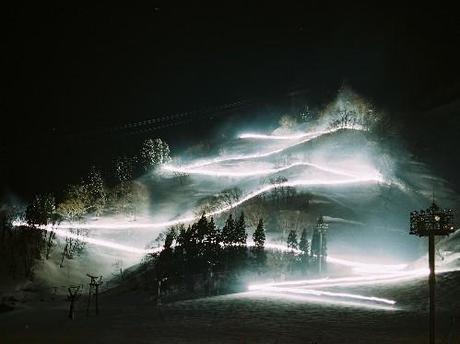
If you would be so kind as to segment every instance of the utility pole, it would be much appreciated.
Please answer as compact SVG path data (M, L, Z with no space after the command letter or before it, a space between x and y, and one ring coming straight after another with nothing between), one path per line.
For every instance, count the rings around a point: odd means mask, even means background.
M94 296L95 303L95 307L96 315L99 314L98 299L99 290L99 286L103 283L102 278L102 276L93 276L89 274L86 275L90 278L90 279L88 295L87 312L86 311L87 316L89 315L92 297Z
M318 272L321 274L324 268L326 262L325 262L327 254L326 249L326 232L328 228L328 224L324 222L324 220L322 216L320 216L317 222L316 229L315 229L317 233L318 237L318 249L317 253L318 265Z
M429 344L435 344L435 282L435 236L445 236L454 232L453 217L453 211L450 209L440 209L433 200L431 207L425 210L416 211L410 212L410 234L422 237L428 237L429 250L429 294L430 298L429 331Z
M70 301L69 313L68 316L71 320L75 320L75 302L80 298L82 291L83 287L81 285L77 286L70 286L68 289L68 295L67 300Z

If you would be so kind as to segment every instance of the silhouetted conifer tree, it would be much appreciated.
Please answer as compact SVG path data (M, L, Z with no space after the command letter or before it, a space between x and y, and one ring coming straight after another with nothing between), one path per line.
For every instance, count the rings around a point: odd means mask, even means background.
M260 219L257 227L253 235L253 240L255 245L253 249L254 256L255 260L255 265L257 270L259 274L261 273L261 269L264 265L265 267L266 257L264 247L266 237L265 236L265 231L263 221L264 220Z
M226 221L221 233L222 241L224 245L231 245L235 243L235 222L233 219L232 214L229 214L229 216Z
M309 241L307 236L308 234L306 229L303 229L299 243L299 248L305 255L309 255L310 250L310 246Z
M299 248L302 252L300 260L301 265L301 269L304 273L307 271L310 260L310 243L308 239L308 233L306 228L304 228L302 232L301 237L299 243Z
M253 240L256 248L264 248L264 244L266 239L264 226L263 219L259 219L259 222L257 227L253 235Z
M289 233L287 241L287 244L288 248L294 249L298 249L298 247L297 234L295 230L291 230Z
M246 245L247 235L246 230L246 226L244 214L242 211L238 220L235 225L235 236L234 241L235 239L235 244L244 245Z

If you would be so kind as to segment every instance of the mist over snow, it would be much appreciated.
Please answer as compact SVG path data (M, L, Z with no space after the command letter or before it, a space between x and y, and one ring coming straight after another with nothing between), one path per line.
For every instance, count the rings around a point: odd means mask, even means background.
M429 167L421 161L415 161L403 145L403 139L384 115L349 89L342 89L336 100L317 113L295 114L280 116L279 126L271 132L245 131L244 127L238 128L239 135L221 141L218 147L210 147L210 155L194 154L193 148L176 156L160 168L149 172L138 180L148 191L150 197L145 212L129 219L120 217L88 219L77 227L88 229L88 237L109 243L106 247L89 242L81 265L90 266L95 260L101 266L98 271L107 273L118 258L124 260L126 266L140 262L145 248L161 248L162 242L154 239L170 226L182 223L188 224L203 213L214 217L217 224L221 224L229 212L238 213L243 210L249 219L249 238L255 228L251 219L260 216L266 220L268 240L280 244L285 244L287 229L312 228L320 215L330 225L327 233L328 254L340 257L353 257L371 262L408 262L423 256L425 251L425 241L409 235L409 214L412 210L426 208L430 205L434 190L436 199L441 206L458 209L458 197L451 191L448 182L431 174ZM276 197L283 198L284 192L292 193L289 197L295 197L295 202L275 201ZM107 246L112 243L134 248L130 251ZM61 224L62 230L68 230L74 224ZM41 271L52 274L51 268L45 266ZM458 245L450 245L448 250L458 249Z

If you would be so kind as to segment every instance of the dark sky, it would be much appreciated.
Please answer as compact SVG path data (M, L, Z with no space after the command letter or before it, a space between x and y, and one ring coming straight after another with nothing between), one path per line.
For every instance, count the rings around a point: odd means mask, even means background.
M448 178L455 176L458 154L452 160L439 157L448 145L456 145L453 138L460 127L457 112L459 106L451 106L448 111L436 109L459 100L460 27L457 12L445 6L376 6L371 3L346 2L339 5L322 1L305 1L295 6L279 2L275 5L217 5L211 6L195 2L185 7L164 2L123 2L124 7L109 3L82 7L64 2L31 5L18 1L15 6L2 9L2 67L0 109L2 115L1 162L4 166L2 181L9 191L42 189L56 181L60 166L70 161L77 174L79 165L86 166L85 155L95 159L103 151L94 148L113 144L114 138L101 135L88 141L87 133L177 112L201 109L242 99L255 99L263 103L296 89L335 91L344 81L401 121L417 154L427 154ZM177 136L202 137L199 123L175 128ZM427 138L439 121L444 124L436 133L436 149ZM121 145L130 143L124 138Z

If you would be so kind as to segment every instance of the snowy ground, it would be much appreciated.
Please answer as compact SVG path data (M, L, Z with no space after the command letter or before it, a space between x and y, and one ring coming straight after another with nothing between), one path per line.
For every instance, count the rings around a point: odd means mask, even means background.
M86 301L83 297L78 305L77 319L73 321L67 319L67 304L62 297L55 299L22 304L12 311L0 313L0 343L215 343L423 343L427 342L427 288L425 279L399 284L346 288L347 292L371 295L397 300L394 310L377 310L353 306L335 305L303 300L289 296L252 292L178 302L157 306L144 291L132 291L119 295L101 295L101 315L86 317L84 312ZM460 271L438 275L438 343L460 343Z

